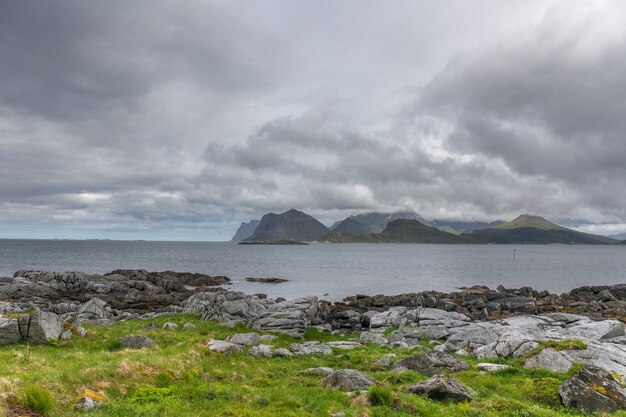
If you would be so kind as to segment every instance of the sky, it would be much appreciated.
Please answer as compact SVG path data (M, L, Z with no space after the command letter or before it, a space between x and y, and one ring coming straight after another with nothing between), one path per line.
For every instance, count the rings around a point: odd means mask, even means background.
M122 0L3 0L0 4L0 238L93 238L173 240L229 240L240 222L297 207L327 224L362 211L391 211L412 208L427 219L483 220L511 219L522 213L534 213L590 233L626 233L626 1L462 0L435 1L319 0L208 1Z

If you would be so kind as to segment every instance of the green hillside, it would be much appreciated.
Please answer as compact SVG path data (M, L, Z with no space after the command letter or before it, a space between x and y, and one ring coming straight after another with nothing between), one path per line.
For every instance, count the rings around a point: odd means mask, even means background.
M503 223L494 228L501 229L505 229L526 228L530 227L543 230L571 230L564 227L555 224L549 221L542 217L534 215L527 214L523 214L515 219L509 222Z
M471 231L461 234L471 243L522 244L616 244L616 240L602 236L594 235L580 232L557 225L539 216L524 214L511 221L492 228Z

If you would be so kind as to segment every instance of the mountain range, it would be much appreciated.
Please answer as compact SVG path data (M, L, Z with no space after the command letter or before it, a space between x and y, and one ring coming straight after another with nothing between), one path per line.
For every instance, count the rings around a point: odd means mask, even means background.
M436 220L430 223L413 211L404 211L393 213L383 213L373 212L350 216L333 224L330 229L311 216L301 211L292 209L280 214L268 213L260 221L254 220L242 224L232 240L247 243L267 243L309 241L340 243L362 242L367 243L452 243L485 244L493 243L504 244L615 244L620 242L616 239L579 232L553 223L540 216L524 214L508 222L459 222ZM254 223L257 227L251 232Z

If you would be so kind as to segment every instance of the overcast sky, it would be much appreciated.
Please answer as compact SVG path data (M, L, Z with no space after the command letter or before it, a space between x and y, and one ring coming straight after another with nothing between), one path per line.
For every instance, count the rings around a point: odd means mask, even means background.
M427 219L491 220L512 218L527 211L598 233L626 232L626 1L449 0L442 1L280 1L4 0L0 4L0 237L213 240L230 239L239 222L296 207L327 223L361 211L413 208Z

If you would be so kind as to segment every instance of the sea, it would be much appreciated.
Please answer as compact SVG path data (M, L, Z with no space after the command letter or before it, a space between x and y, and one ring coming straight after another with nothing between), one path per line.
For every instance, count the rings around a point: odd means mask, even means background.
M263 293L269 296L290 298L314 295L329 300L339 300L351 295L362 294L370 295L383 294L389 295L430 290L449 292L463 287L482 285L492 288L502 285L507 288L529 287L560 293L581 286L626 283L626 246L540 245L348 244L315 244L299 246L239 245L232 243L86 240L22 240L0 239L0 277L12 277L17 270L79 271L102 274L117 269L144 269L150 271L175 271L227 276L233 280L228 288L252 294ZM287 279L286 284L248 283L246 277L268 278L273 277Z

